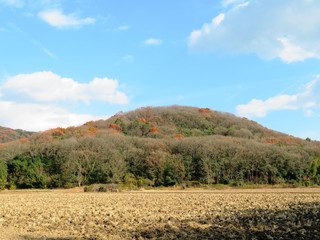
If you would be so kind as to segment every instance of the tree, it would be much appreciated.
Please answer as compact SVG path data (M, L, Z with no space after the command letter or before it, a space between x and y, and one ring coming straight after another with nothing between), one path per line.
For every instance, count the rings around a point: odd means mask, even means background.
M15 185L19 188L46 188L46 176L44 172L43 165L39 157L31 158L28 156L20 155L22 156L18 156L8 163L8 169L9 181L11 185Z
M308 173L311 178L316 184L320 185L320 158L317 158L312 161L311 161L308 169Z
M163 169L163 185L166 186L172 186L178 183L181 183L184 178L185 175L184 168L181 158L177 156L168 156L168 157L164 164Z
M5 162L1 160L0 161L0 190L4 189L7 183L7 166Z

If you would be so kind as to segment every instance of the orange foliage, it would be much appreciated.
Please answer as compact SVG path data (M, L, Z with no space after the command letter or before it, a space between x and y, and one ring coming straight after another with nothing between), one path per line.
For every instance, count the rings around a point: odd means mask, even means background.
M287 136L285 137L281 137L281 141L285 143L292 144L298 144L302 141L299 139L291 136Z
M19 140L21 141L19 142L25 143L29 142L29 139L25 138L23 138Z
M96 134L97 130L97 128L93 126L90 126L89 128L89 132L91 132L94 136Z
M117 124L113 123L109 125L109 128L115 130L119 132L122 130L121 127Z
M138 121L141 123L147 123L148 122L147 119L143 118L139 118Z
M159 129L155 127L154 127L150 129L150 132L153 133L158 133L159 131Z
M66 129L62 128L59 127L59 128L50 129L42 133L46 134L44 135L49 135L55 137L59 137L65 135L66 131Z
M86 123L83 125L88 126L88 131L94 134L95 135L97 131L97 129L94 125L94 122L92 121L90 121Z
M184 137L184 135L180 133L179 133L175 135L175 138L178 139L183 139Z
M198 111L201 113L211 113L211 110L208 108L200 108Z
M263 143L272 144L276 144L280 142L279 139L272 138L269 138L265 139Z
M271 138L265 139L264 143L275 144L279 143L286 144L291 144L296 145L302 142L301 141L301 140L297 138L290 136L282 136L284 137L275 138Z

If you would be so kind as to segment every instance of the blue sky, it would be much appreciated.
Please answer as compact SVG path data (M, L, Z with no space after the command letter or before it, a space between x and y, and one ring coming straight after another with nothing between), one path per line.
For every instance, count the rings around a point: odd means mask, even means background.
M56 127L76 126L90 120L104 119L120 111L127 111L147 106L186 105L209 108L249 118L269 128L303 138L320 139L319 119L320 87L320 2L313 0L173 0L150 1L146 0L99 0L0 0L0 126L38 131Z

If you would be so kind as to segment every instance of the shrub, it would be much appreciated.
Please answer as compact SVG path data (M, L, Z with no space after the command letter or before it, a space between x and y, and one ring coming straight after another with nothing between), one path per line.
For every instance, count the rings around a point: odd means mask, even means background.
M154 185L154 181L150 180L150 179L139 177L137 181L137 184L139 188L145 188L150 187Z
M127 173L124 178L124 187L130 189L130 190L137 189L137 181L135 177L132 173Z
M66 189L69 189L74 187L74 184L69 182L66 182L63 187Z
M189 188L193 187L197 187L195 188L200 187L201 187L201 183L198 181L187 181L186 183L185 181L185 186Z
M84 192L117 192L119 191L119 187L118 184L93 184L84 187Z

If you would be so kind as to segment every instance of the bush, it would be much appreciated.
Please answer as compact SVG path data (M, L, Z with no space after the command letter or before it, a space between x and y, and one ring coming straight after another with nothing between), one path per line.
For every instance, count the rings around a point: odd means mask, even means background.
M88 185L90 186L85 186L84 188L84 192L92 192L93 190L93 185Z
M124 182L123 183L125 188L129 188L127 189L131 190L137 189L137 181L135 177L132 173L127 173L124 178Z
M244 186L244 183L241 181L232 181L230 184L230 186L235 187L239 187Z
M74 184L69 182L66 182L63 187L66 189L69 189L74 187Z
M198 188L196 187L201 187L202 186L200 182L198 181L188 181L186 182L185 183L185 187L192 188L193 187Z
M139 177L137 181L137 184L139 188L145 188L152 187L154 185L154 181L151 180L146 178Z
M94 185L85 186L84 188L84 192L118 192L119 190L118 184L92 184Z
M17 188L17 187L14 182L10 182L8 185L8 188L11 190L16 190Z

